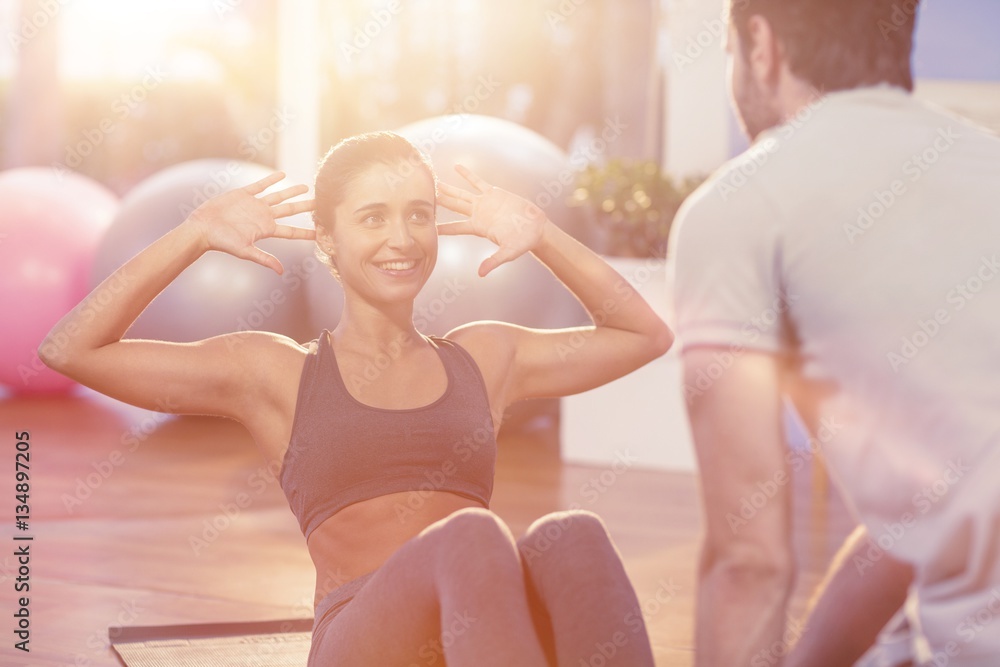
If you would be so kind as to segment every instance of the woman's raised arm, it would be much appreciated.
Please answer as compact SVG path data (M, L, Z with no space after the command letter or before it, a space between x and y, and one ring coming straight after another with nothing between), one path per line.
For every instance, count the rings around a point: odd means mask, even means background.
M309 190L304 184L263 196L262 192L285 177L279 172L248 186L216 196L196 209L185 221L143 250L96 287L85 299L58 322L39 347L39 356L46 365L86 386L123 401L146 408L163 411L220 415L238 418L247 393L228 391L248 379L251 355L259 351L261 336L240 335L238 343L232 333L192 343L174 343L145 340L122 340L124 334L148 304L186 268L209 250L222 251L282 273L282 267L276 258L253 245L263 238L314 239L315 231L276 224L275 220L313 209L313 201L286 201ZM96 317L92 301L101 298L100 317Z
M484 276L498 266L530 251L553 273L582 304L594 322L594 326L568 329L545 330L529 329L501 323L476 323L457 332L460 337L482 336L492 350L500 353L500 345L510 351L510 375L506 387L506 404L525 398L565 396L594 388L628 373L666 352L673 342L673 333L631 285L601 258L553 224L537 206L518 196L493 186L466 169L459 167L459 172L474 187L472 192L441 183L439 201L446 207L470 218L464 221L440 224L438 228L441 234L472 234L488 238L498 245L497 252L481 264L480 275Z

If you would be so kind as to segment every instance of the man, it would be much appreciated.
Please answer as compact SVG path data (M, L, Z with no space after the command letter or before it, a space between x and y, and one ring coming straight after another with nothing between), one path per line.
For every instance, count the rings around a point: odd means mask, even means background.
M872 645L879 631L901 606L910 638L902 662L973 666L1000 666L1000 215L995 192L1000 182L1000 139L912 99L911 48L918 0L732 0L728 46L731 95L753 147L720 169L684 206L675 229L677 334L682 346L688 409L700 465L706 526L699 567L696 644L698 665L851 665ZM814 455L785 448L782 427L782 396L790 396L862 525L836 559L825 590L790 657L799 628L788 625L786 607L796 577L790 530L790 476Z

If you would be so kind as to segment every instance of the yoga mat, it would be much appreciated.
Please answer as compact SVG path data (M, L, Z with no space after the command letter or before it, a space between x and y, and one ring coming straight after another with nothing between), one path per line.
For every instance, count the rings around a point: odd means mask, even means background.
M130 667L305 667L309 653L313 618L255 622L162 626L109 627L109 639L122 664Z

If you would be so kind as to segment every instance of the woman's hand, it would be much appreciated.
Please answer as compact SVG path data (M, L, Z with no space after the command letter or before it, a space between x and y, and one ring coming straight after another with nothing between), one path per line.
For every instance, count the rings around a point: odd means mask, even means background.
M266 195L258 197L264 190L285 178L284 172L276 172L254 183L219 195L210 199L193 211L184 224L191 225L197 228L209 249L225 252L240 258L256 262L281 274L284 269L276 257L254 246L255 242L269 237L311 240L315 239L315 230L276 224L277 219L313 210L315 206L314 200L291 202L286 201L307 192L309 186L299 185Z
M471 234L489 239L498 246L498 250L480 264L479 275L484 276L501 264L508 262L536 248L549 221L540 208L528 200L490 184L464 167L458 165L455 170L472 185L474 191L470 192L444 183L439 184L439 203L457 213L468 216L467 220L438 224L438 233L448 235Z

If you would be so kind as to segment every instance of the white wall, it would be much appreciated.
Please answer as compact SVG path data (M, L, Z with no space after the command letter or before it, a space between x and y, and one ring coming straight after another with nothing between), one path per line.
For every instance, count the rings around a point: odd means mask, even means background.
M620 459L635 467L694 472L696 466L692 440L683 402L681 357L676 347L663 356L638 370L599 388L561 399L561 455L565 462L602 466L612 465ZM669 296L668 267L661 259L606 258L631 283L669 325L674 321Z
M664 124L665 166L668 172L678 175L686 175L711 172L730 157L731 116L725 76L726 68L724 41L727 30L724 0L662 0L664 4L663 18L668 39L667 47L663 55L666 59L664 69L666 95Z

